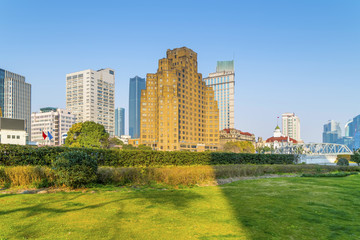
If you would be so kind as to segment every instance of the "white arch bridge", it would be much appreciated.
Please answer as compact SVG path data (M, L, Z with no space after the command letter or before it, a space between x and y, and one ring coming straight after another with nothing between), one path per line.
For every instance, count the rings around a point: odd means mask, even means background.
M287 145L283 145L275 149L275 153L280 154L299 154L299 163L316 164L327 164L331 165L335 164L338 155L352 155L353 153L346 145L329 143L303 143L305 144Z

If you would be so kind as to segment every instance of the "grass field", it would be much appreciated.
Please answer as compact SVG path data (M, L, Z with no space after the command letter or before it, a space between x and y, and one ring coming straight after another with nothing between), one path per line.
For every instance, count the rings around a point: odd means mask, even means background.
M342 178L287 178L248 180L215 187L199 187L173 190L144 188L108 188L92 189L95 193L86 192L43 194L0 195L0 239L204 239L352 239L360 239L360 175L355 175Z

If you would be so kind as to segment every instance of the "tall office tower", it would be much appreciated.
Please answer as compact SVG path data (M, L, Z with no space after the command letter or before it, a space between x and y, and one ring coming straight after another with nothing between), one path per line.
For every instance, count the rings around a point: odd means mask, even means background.
M347 124L347 126L345 129L345 136L348 135L349 139L352 143L352 145L350 144L349 148L353 150L354 148L355 150L360 148L360 115L358 115L354 117L350 123L350 120ZM348 134L347 132L348 129Z
M123 108L116 108L115 111L115 136L121 137L119 136L124 135L125 135L125 109Z
M285 136L287 136L296 140L299 142L301 142L302 141L300 135L300 119L293 113L286 113L282 114L282 134Z
M71 114L68 110L50 107L41 108L39 113L34 112L31 116L31 128L32 136L31 140L34 142L37 142L43 145L51 145L56 146L64 144L63 140L67 133L71 127L76 121L75 115ZM44 140L42 133L43 131L47 136L49 131L53 139L47 138Z
M90 69L68 74L66 76L66 107L71 113L75 115L77 122L92 121L103 125L110 136L114 136L115 132L115 119L114 121L115 113L114 97L115 83L115 75L114 70L108 68L95 71Z
M159 60L158 72L154 74L147 74L146 89L141 92L141 134L140 143L162 151L180 150L203 151L206 149L213 150L217 149L219 142L219 131L218 106L214 96L214 92L211 87L207 87L200 74L197 70L197 54L190 49L184 47L171 50L167 50L167 57Z
M8 71L0 68L0 106L2 111L2 115L4 118L25 119L25 129L28 135L28 140L32 139L31 138L31 84L25 82L25 77Z
M352 119L348 121L345 125L345 137L353 137L354 129L354 120Z
M331 120L327 122L329 123L324 124L323 129L323 143L337 143L338 141L341 137L341 132L340 123L333 121L335 120Z
M141 90L142 90L146 89L145 78L141 78L137 76L133 77L135 78L130 78L129 91L129 135L133 138L139 138L140 136L140 108Z
M204 78L206 85L212 87L215 93L215 99L218 103L219 113L219 129L221 130L226 129L230 129L234 128L234 102L235 82L234 61L218 61L216 71L215 73L210 73L208 77Z

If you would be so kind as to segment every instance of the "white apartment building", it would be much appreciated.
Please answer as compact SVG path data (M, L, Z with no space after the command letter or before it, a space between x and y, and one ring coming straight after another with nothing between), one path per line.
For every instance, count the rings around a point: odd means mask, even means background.
M208 77L204 78L206 85L212 87L214 91L215 100L218 102L219 114L219 130L227 129L231 129L235 128L234 123L234 100L235 86L235 82L234 61L217 61L217 68L215 73L210 73Z
M45 108L41 108L39 113L34 112L31 116L31 127L32 135L31 139L32 141L42 145L58 146L64 144L62 136L67 134L67 133L71 127L76 121L75 115L70 113L68 110L49 107ZM43 131L47 136L49 131L53 139L47 138L44 140L42 133Z
M25 77L8 71L0 68L0 105L2 112L2 117L6 118L23 119L25 120L25 130L28 134L30 140L31 132L30 133L31 126L31 84L25 82Z
M294 139L298 141L299 142L301 142L300 129L300 121L299 117L296 116L295 113L285 113L283 114L282 115L282 133L283 135Z
M115 136L115 106L114 102L115 96L115 75L114 70L107 68L95 71L90 69L68 74L66 76L66 108L76 116L76 122L94 121L95 122L103 125L110 136Z

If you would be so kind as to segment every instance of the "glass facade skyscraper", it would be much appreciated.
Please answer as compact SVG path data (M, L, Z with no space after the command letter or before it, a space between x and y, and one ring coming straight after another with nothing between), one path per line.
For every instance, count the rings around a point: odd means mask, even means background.
M204 79L206 85L212 87L214 91L215 95L215 99L218 103L219 113L219 130L234 128L234 102L235 82L234 61L218 61L216 71L215 73L210 73L208 77Z
M139 138L140 136L140 108L141 90L146 89L146 87L145 78L141 78L137 76L133 77L135 78L130 78L129 89L129 135L133 138Z
M333 143L342 144L346 145L352 150L360 148L360 115L359 115L348 121L345 125L345 136L342 136L341 131L341 129L338 123L332 120L328 122L328 123L324 125L323 138L323 142L326 143Z
M341 130L340 125L339 123L334 121L335 120L332 120L325 124L324 123L323 132L323 143L337 143L338 141L341 137Z
M28 135L28 140L32 139L31 138L31 84L25 82L25 77L8 71L0 68L0 105L2 112L2 116L6 118L21 119L25 119L25 129Z
M125 135L125 109L123 108L116 108L115 111L115 136L121 137L119 136L124 135Z

